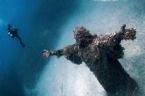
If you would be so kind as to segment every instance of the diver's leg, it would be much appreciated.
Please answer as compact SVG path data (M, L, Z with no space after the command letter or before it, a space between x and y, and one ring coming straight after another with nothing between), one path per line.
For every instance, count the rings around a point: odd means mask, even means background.
M16 37L19 41L22 47L23 47L24 49L25 45L22 41L21 37L18 35Z

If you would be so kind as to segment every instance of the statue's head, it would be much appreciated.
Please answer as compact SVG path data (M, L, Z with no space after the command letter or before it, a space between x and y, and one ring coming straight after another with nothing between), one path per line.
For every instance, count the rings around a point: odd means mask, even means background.
M81 26L82 27L76 27L73 32L74 32L74 37L76 41L77 44L81 45L85 45L92 37L92 36L89 31L89 29L88 31L85 27Z

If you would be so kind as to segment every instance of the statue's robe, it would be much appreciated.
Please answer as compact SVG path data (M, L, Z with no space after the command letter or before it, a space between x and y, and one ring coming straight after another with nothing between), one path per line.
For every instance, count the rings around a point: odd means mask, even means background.
M132 78L130 76L123 68L118 60L118 59L123 57L124 54L123 53L124 48L120 45L122 39L123 41L122 33L120 32L116 33L114 33L98 36L97 36L85 47L81 48L78 44L74 44L66 47L63 49L63 55L69 60L76 64L80 64L83 62L85 62L88 67L94 74L97 78L100 83L106 91L108 95L109 96L137 96L135 95L134 95L138 88L138 86L135 80Z

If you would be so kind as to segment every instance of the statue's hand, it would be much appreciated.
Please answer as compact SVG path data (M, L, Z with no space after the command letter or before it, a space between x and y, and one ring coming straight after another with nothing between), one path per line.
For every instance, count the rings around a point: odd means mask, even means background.
M126 26L126 24L124 24L121 26L121 29L124 33Z
M44 58L48 58L51 54L51 51L44 49L42 55Z
M126 31L124 35L124 39L125 39L129 40L128 39L134 40L136 37L136 30L132 28L130 29L126 29Z

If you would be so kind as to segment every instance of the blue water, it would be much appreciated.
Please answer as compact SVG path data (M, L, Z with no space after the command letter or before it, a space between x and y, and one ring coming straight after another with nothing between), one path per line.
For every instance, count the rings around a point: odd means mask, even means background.
M138 3L134 1L135 2L128 2L130 1L122 2L108 2L110 1L105 2L105 1L101 2L93 0L86 0L81 2L81 7L77 10L78 12L72 17L61 31L65 32L64 33L61 37L58 44L54 49L58 49L68 45L74 43L73 32L74 27L76 26L80 26L82 25L88 28L92 33L101 34L105 33L106 32L111 32L118 31L121 25L125 23L128 27L132 27L137 29L137 39L133 41L123 41L122 44L126 49L125 52L125 57L122 59L120 61L125 70L137 81L140 87L144 90L145 88L144 80L145 78L145 74L144 67L145 69L144 60L144 54L145 56L144 47L144 43L143 39L145 35L143 27L145 23L141 21L144 20L144 10L142 10L141 14L143 15L137 16L141 13L136 10L140 10L140 7L144 7L144 5ZM64 58L61 58L57 59L56 57L52 57L51 60L45 68L36 86L35 92L36 92L38 96L71 96L97 96L106 96L106 94L104 90L97 80L87 67L86 68L85 64L79 65L75 65ZM135 6L141 6L137 9L131 9Z
M43 49L46 48L51 50L56 49L63 48L63 47L74 43L73 35L73 31L74 27L82 25L86 27L93 33L102 34L106 32L113 32L118 30L122 24L126 23L128 27L133 27L137 29L137 39L133 41L123 41L122 44L126 49L125 52L125 57L122 59L120 61L127 72L138 82L139 86L145 90L145 70L144 72L145 67L144 62L145 56L144 47L145 43L144 39L145 33L144 34L145 18L144 16L145 12L145 1L143 0L138 1L138 0L77 0L17 0L0 0L0 45L1 43L0 52L0 96L69 96L96 96L97 93L100 96L104 96L105 92L97 80L87 67L83 64L79 66L72 63L68 61L64 58L60 58L52 57L47 60L43 59L41 55ZM26 45L26 48L22 48L17 40L10 38L7 34L6 29L9 22L19 29L19 33L23 40Z

